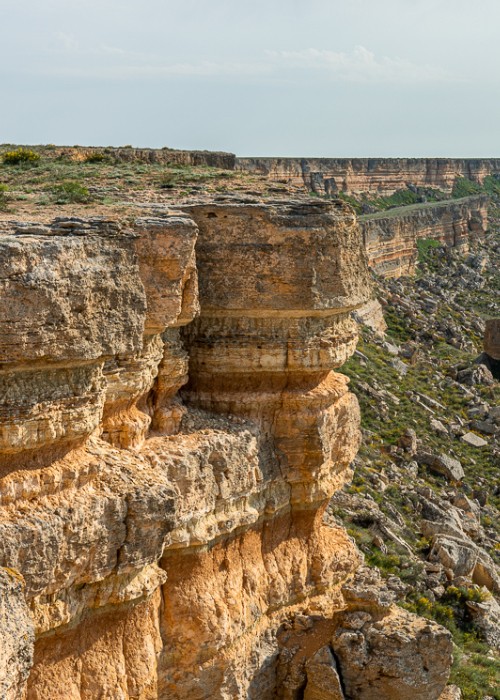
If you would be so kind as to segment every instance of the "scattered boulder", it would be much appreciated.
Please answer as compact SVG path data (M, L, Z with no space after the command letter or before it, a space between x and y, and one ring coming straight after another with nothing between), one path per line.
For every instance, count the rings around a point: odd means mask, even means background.
M407 428L399 440L399 445L407 452L411 455L415 454L417 450L417 436L415 431L411 428Z
M446 569L450 569L457 576L471 577L475 568L478 558L477 547L465 538L461 539L450 535L438 534L434 539L433 545L429 557L430 561L439 561Z
M462 695L461 690L455 685L448 685L445 689L438 700L462 700Z
M458 371L456 377L458 382L470 386L481 384L489 386L494 384L495 380L491 371L485 364L477 364L477 365Z
M485 640L490 646L496 649L500 649L500 606L494 597L491 596L480 602L472 601L467 601L466 605L473 620L474 626L478 629Z
M303 697L304 700L345 700L340 681L334 656L331 650L327 645L320 649L307 661L306 666L307 683Z
M423 464L427 466L433 471L442 475L449 480L454 481L461 481L465 474L461 462L446 455L435 455L428 453L418 453L415 458L419 464Z
M346 613L332 639L332 646L337 659L346 696L358 700L373 700L378 697L387 700L438 700L447 682L451 662L452 646L451 635L446 629L435 623L418 617L406 611L396 608L379 620L375 615L360 628L351 624L352 613Z
M472 432L468 432L461 436L461 440L466 443L472 446L477 447L483 447L489 444L487 441L476 434Z
M500 318L486 320L484 339L484 348L487 355L495 360L500 360Z

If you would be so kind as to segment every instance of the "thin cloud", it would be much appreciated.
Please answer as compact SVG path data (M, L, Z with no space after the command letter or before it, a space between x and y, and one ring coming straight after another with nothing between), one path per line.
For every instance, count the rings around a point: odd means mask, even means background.
M267 51L268 56L278 64L290 68L316 72L321 71L338 81L369 83L392 83L409 82L416 83L450 80L456 79L448 72L438 67L425 64L419 65L398 57L392 58L386 56L379 58L371 51L363 46L356 46L351 53L315 49L311 48L298 51Z
M106 44L86 45L72 34L57 33L56 37L57 45L46 57L47 61L38 65L35 72L54 75L109 79L180 77L266 77L289 82L302 78L320 77L332 81L370 84L388 83L405 84L447 82L458 82L458 78L442 68L426 64L420 65L398 57L378 57L371 51L363 46L357 46L350 52L340 52L310 48L292 51L266 51L259 55L244 61L208 59L189 62L171 60L157 53L130 51ZM50 54L67 54L69 60L65 62L50 60Z

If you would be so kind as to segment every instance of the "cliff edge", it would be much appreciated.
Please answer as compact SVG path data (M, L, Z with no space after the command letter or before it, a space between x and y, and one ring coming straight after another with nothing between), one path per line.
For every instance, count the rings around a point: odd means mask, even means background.
M323 519L330 498L349 478L360 438L358 405L345 376L336 371L356 349L357 329L349 315L371 295L367 262L354 214L342 204L323 201L292 201L262 204L220 203L195 205L160 216L139 218L129 225L106 219L59 218L48 224L3 221L0 226L0 570L0 687L4 700L153 700L373 698L437 700L446 684L451 660L451 640L447 630L395 607L394 596L374 573L363 568L361 555L344 529Z

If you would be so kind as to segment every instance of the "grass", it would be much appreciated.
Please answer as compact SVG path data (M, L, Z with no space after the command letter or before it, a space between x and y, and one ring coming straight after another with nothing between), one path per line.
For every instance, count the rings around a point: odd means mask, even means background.
M196 166L135 161L115 160L112 149L104 148L78 161L63 155L55 156L51 146L36 148L36 162L8 156L10 152L18 154L28 149L13 149L7 146L0 147L0 179L11 191L24 199L24 208L50 204L57 200L57 204L85 204L90 195L94 206L98 209L101 205L112 206L121 206L141 201L171 201L196 193L212 193L229 189L236 192L257 188L265 194L274 184L264 177L251 173L231 171L204 165ZM89 195L73 186L66 183L76 183L87 190ZM16 195L13 200L22 201Z
M441 243L436 240L428 238L429 239L417 239L416 243L417 249L417 259L418 263L422 263L429 262L430 258L429 253L432 248L436 248L441 247Z
M6 184L0 183L0 211L7 211L10 199L8 193L8 188Z
M53 201L57 204L80 203L89 203L92 199L88 188L76 181L65 181L60 184L54 186L51 191L53 197Z

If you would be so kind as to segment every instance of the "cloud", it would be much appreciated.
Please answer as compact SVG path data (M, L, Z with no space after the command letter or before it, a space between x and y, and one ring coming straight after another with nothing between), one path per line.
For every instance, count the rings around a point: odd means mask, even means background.
M334 79L340 81L363 83L418 83L440 81L453 79L450 73L438 67L425 64L419 65L398 57L394 58L386 57L377 58L375 54L363 46L356 46L353 51L349 53L315 49L311 48L298 51L266 51L267 55L279 65L284 67L306 71L322 72Z
M173 60L160 53L132 51L104 43L87 44L71 34L59 33L55 36L56 44L46 56L46 62L40 62L34 72L52 75L124 80L129 78L200 77L266 78L276 81L292 82L301 79L318 79L339 82L370 84L405 84L447 82L458 82L457 78L444 69L426 64L417 64L402 58L378 57L371 51L363 46L357 46L350 52L341 52L311 48L288 51L268 50L244 60L222 59L203 59L188 61ZM68 57L66 61L59 60L61 53Z

